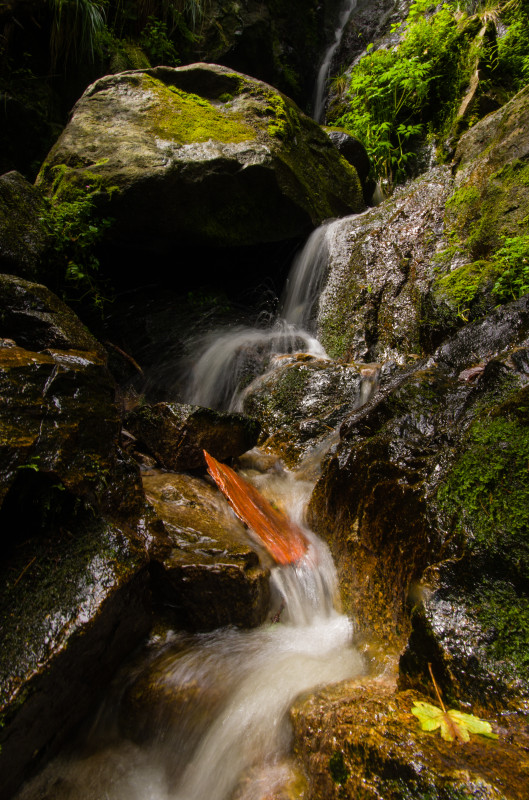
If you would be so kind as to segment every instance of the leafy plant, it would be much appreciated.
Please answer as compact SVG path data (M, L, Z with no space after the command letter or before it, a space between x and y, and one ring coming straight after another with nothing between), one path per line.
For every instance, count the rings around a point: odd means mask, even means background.
M105 12L103 0L51 0L51 5L53 9L53 18L50 42L52 68L60 61L66 63L70 60L80 61L86 54L93 60L97 37L105 28Z
M47 230L49 239L51 266L58 276L58 282L66 287L69 301L73 300L79 302L89 299L92 306L101 311L109 300L107 287L99 274L100 262L94 250L112 223L111 219L100 216L92 195L80 193L75 199L59 202L48 201L47 210L42 219Z
M146 26L142 32L140 40L142 46L148 54L152 62L156 65L162 64L172 66L176 66L180 64L177 52L174 45L169 38L167 23L150 15Z
M529 235L509 238L505 237L503 246L494 255L494 265L500 274L494 286L493 290L498 299L503 302L512 299L516 299L529 292Z

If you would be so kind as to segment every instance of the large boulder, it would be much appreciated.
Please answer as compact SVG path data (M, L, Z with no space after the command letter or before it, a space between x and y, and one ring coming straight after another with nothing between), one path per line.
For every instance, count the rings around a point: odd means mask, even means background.
M329 227L327 237L329 267L325 285L320 298L317 323L318 337L331 356L370 361L377 361L392 358L402 360L411 355L415 356L430 347L432 328L425 324L425 307L431 286L437 275L435 257L440 245L446 201L451 191L451 175L449 167L438 167L396 191L391 199L362 215L337 221Z
M191 244L198 246L241 246L280 241L303 235L326 218L363 209L361 187L355 170L342 158L323 131L288 99L266 84L217 65L197 64L175 69L163 67L108 76L91 85L74 108L70 122L46 160L37 179L38 185L58 202L95 188L108 197L106 212L114 221L107 238L118 245L174 254L176 248Z
M0 290L3 302L0 348L0 528L2 551L0 582L2 649L0 660L0 713L2 721L0 781L2 797L10 797L18 784L61 746L85 715L94 707L123 658L138 644L151 625L145 540L150 526L137 467L120 450L120 416L115 401L115 386L106 366L103 351L71 311L43 286L3 275Z

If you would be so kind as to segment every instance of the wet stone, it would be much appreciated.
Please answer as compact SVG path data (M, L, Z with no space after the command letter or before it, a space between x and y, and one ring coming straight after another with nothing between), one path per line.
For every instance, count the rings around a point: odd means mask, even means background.
M468 800L526 800L529 781L528 734L522 719L491 719L493 729L501 735L497 741L473 734L469 743L459 744L444 741L438 731L424 732L410 710L415 699L437 704L432 697L409 691L396 693L391 685L375 682L368 683L345 683L299 700L292 711L296 754L301 758L309 777L308 799L373 800L448 800L453 797Z
M176 625L187 630L208 630L226 625L253 627L264 621L268 612L270 596L267 569L261 565L257 547L251 545L245 528L237 519L220 493L204 480L189 475L153 472L143 475L143 484L147 498L163 522L164 532L151 546L151 554L154 560L153 573L153 589L157 598Z
M258 422L242 414L219 412L205 407L173 403L159 403L154 405L144 405L129 414L125 420L126 429L137 437L139 444L144 446L157 460L159 465L174 471L182 471L204 467L205 463L203 453L204 449L220 461L237 457L253 447L257 442L260 427Z

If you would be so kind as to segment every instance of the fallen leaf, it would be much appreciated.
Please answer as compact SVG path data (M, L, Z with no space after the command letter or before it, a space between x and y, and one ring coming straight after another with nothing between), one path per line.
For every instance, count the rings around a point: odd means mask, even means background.
M300 528L266 500L257 489L226 465L218 461L204 450L204 454L209 472L239 518L253 531L275 560L281 564L289 564L297 561L306 553L308 545L307 540Z
M459 740L467 743L470 739L470 733L480 734L489 738L498 739L498 735L492 732L491 724L475 716L452 709L446 711L425 701L414 701L411 713L417 717L424 731L433 731L440 727L442 738L447 741Z

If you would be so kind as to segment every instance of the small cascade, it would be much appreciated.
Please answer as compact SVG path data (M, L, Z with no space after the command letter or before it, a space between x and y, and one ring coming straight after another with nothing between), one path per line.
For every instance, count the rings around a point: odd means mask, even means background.
M327 84L333 58L341 42L344 31L351 14L357 4L357 0L344 0L337 26L334 33L334 39L325 54L320 67L317 77L314 96L313 111L313 117L316 122L324 123Z
M312 688L366 674L363 659L352 643L352 622L336 610L333 601L337 593L336 572L327 546L306 530L310 543L306 555L294 565L273 567L270 584L278 611L275 622L247 632L231 628L190 636L171 633L154 643L142 666L121 675L116 690L101 711L83 750L75 755L54 760L39 777L27 785L16 800L226 800L261 800L296 776L290 757L291 733L288 712L297 695ZM125 722L139 712L129 712L130 698L141 699L149 686L142 708L147 720L137 728Z
M305 352L318 357L326 357L325 350L312 333L317 305L322 288L328 263L328 238L332 236L333 226L341 224L339 220L322 224L311 234L301 251L294 260L287 282L277 318L269 326L253 327L233 327L227 330L215 331L202 338L198 344L198 357L187 380L184 398L186 402L221 409L237 409L241 386L264 372L272 355L300 352Z

